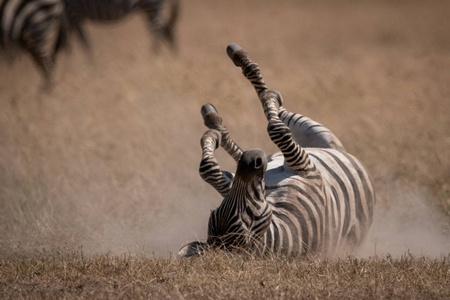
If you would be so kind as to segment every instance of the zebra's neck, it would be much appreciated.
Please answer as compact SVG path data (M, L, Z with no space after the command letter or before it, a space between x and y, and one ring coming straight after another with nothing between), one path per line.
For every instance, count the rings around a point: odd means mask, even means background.
M272 210L265 198L265 186L263 178L255 178L248 183L237 177L234 181L230 191L223 201L219 208L212 212L210 220L209 235L210 242L224 244L225 248L234 247L251 247L261 240L271 222Z

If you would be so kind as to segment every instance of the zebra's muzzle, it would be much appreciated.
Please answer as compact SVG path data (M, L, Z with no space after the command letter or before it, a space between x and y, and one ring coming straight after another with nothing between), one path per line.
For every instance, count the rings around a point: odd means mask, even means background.
M236 177L246 182L248 182L256 176L263 177L267 167L267 159L266 155L262 150L258 149L253 149L243 153L243 154L239 161L236 173Z

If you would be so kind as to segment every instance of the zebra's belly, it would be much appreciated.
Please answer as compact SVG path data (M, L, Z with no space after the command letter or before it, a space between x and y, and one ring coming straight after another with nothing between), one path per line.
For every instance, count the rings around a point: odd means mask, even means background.
M282 153L276 153L268 157L268 165L265 176L266 192L266 199L271 205L273 214L271 223L265 237L268 244L268 250L278 253L289 256L303 255L310 251L316 252L322 250L324 244L325 220L325 197L320 188L308 179L293 173L286 164Z
M303 180L300 176L291 171L285 162L284 157L281 152L278 152L273 154L268 157L268 164L264 179L265 183L266 191L266 199L271 203L292 202L292 193L293 192L291 187L299 184L299 182Z
M291 171L289 167L286 163L284 157L281 152L277 152L268 156L268 164L264 180L266 184L266 187L275 187L273 188L284 186L293 180L304 180L301 176ZM338 159L342 160L342 154L340 151L332 149L312 148L304 148L310 154L310 158L317 168L326 186L332 186L334 180L329 170L339 170L341 167L337 160L331 158L331 156L327 153L334 153L335 156L338 156ZM349 169L353 169L353 166L349 166ZM321 161L317 161L319 157Z
M269 156L268 157L268 163L267 168L264 179L266 185L266 189L268 188L270 189L278 187L283 186L290 180L294 177L299 177L299 175L293 173L285 163L284 157L280 151Z

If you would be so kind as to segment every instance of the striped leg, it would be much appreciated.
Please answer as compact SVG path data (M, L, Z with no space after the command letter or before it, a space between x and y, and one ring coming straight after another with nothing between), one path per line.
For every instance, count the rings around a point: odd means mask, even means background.
M289 112L281 107L282 99L279 93L278 94L280 105L278 114L280 118L291 130L295 141L304 147L327 148L332 148L346 152L342 144L339 140L328 128L304 116ZM236 44L230 44L227 49L227 53L235 64L237 66L241 67L244 75L251 83L254 87L261 101L268 89L261 75L261 72L258 65L250 60L246 52Z
M87 53L91 53L91 48L89 39L86 34L83 24L85 18L86 13L84 12L85 8L83 6L83 1L75 1L65 0L65 12L68 23L71 30L74 31L82 46ZM93 6L96 3L91 2Z
M60 33L60 21L52 15L43 20L38 24L31 22L24 28L21 34L22 36L22 43L29 51L33 60L42 74L44 79L43 90L50 90L53 84L53 73L55 65L55 49L56 49Z
M171 6L169 16L166 18L163 17L163 7L167 1L160 0L156 0L149 1L143 0L138 3L138 7L145 12L149 28L153 32L154 36L154 49L155 53L158 53L160 49L160 45L162 41L166 41L172 49L173 51L177 51L176 46L174 34L174 28L178 18L179 12L179 0L173 0L169 1Z
M153 52L158 53L160 49L160 44L163 39L164 24L164 20L162 18L161 14L163 3L164 2L159 0L157 1L142 1L138 2L138 8L142 9L145 13L149 29L153 34Z
M231 188L234 176L234 175L229 172L221 170L219 164L214 156L214 152L218 147L221 141L221 134L218 130L210 129L204 133L201 140L202 154L202 159L200 164L199 171L200 175L204 181L208 183L216 189L221 195L225 197L228 193Z
M260 99L262 96L268 89L263 79L258 65L250 60L247 54L239 45L235 44L230 44L227 48L227 53L228 55L235 65L242 68L243 75L249 80L255 89Z
M270 138L277 146L281 150L290 169L296 173L301 174L307 173L317 170L306 152L294 139L291 130L286 124L282 122L279 116L279 108L281 104L281 98L278 92L270 90L265 93L261 98L261 101L263 105L265 115L269 123L267 128Z
M52 85L52 77L55 61L55 55L58 47L62 45L62 39L64 28L62 24L63 12L63 4L58 0L0 0L0 32L1 46L9 48L14 51L16 46L20 46L30 54L39 71L43 75L44 81L44 89L48 90Z
M52 76L54 68L55 62L54 56L48 56L41 52L40 49L32 48L29 49L29 50L32 57L42 73L44 78L43 90L47 90L46 91L51 89L53 85L53 80Z
M84 28L82 24L82 21L78 21L80 22L75 22L73 25L73 29L75 30L80 41L82 46L87 53L91 53L91 48L89 40L86 34L85 33Z
M271 139L278 147L283 154L287 163L291 170L299 174L307 174L316 170L306 151L293 139L291 129L283 123L279 116L280 108L282 100L281 94L277 91L268 89L263 79L258 65L250 60L246 52L239 46L232 44L227 47L227 53L236 66L241 67L244 75L251 83L255 89L263 106L264 112L268 121L268 132Z
M202 106L201 112L204 120L205 126L211 129L214 129L220 132L222 137L222 140L220 144L222 148L224 148L227 153L237 162L238 162L243 153L243 151L234 141L230 136L228 130L222 123L222 119L215 108L212 104L206 104Z

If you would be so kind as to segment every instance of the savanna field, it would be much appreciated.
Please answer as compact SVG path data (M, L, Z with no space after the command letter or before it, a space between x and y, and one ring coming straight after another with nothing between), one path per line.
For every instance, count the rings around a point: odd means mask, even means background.
M152 51L152 39L141 16L135 15L120 22L106 25L88 22L87 31L91 39L92 55L87 54L73 37L71 52L64 52L58 57L53 91L45 94L41 90L42 79L29 58L24 54L12 64L0 59L0 298L89 298L205 299L378 298L427 299L450 298L450 27L449 1L212 1L190 0L181 2L181 13L177 29L178 53L173 53L165 47L158 55ZM269 257L260 258L214 252L193 259L178 259L175 254L182 245L196 239L205 240L209 213L221 203L221 197L197 175L201 157L200 138L206 129L200 114L201 105L209 102L216 106L235 140L245 149L260 148L268 154L278 151L266 133L267 123L254 90L226 55L226 46L233 42L240 44L259 65L268 86L282 92L287 110L301 113L327 126L341 139L347 151L360 159L372 175L378 193L374 221L365 245L359 251L329 258L311 256L300 259ZM222 150L217 152L219 163L227 170L235 171L234 161Z

